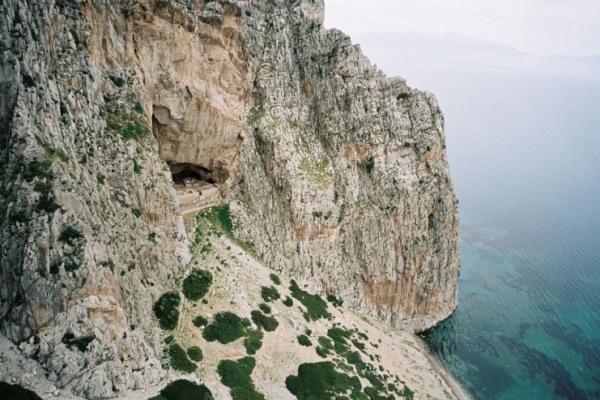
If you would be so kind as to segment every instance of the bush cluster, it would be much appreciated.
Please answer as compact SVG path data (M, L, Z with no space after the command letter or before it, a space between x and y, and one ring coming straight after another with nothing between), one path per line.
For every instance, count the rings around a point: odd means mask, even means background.
M167 330L171 330L175 328L177 324L179 316L179 312L178 308L181 300L178 291L171 291L162 295L155 303L153 307L154 312L159 321L161 328Z
M186 298L193 301L197 301L206 295L212 283L213 279L212 274L208 271L199 269L195 269L183 280L183 292Z

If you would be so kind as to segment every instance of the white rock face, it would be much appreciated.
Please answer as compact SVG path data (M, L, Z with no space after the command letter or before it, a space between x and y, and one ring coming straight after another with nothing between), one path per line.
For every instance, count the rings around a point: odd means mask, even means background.
M45 377L41 387L65 397L105 398L154 386L167 373L160 368L164 336L153 317L152 304L181 277L190 259L190 236L185 232L182 210L224 199L231 204L235 233L240 239L252 243L266 265L323 294L336 294L354 311L409 330L423 330L449 315L456 306L458 267L458 215L445 152L442 115L432 95L410 89L402 79L388 79L369 62L341 31L323 29L323 0L275 1L63 1L7 0L0 4L0 325L2 334L18 346L19 356L39 366ZM174 181L191 177L211 187L207 197L177 197Z

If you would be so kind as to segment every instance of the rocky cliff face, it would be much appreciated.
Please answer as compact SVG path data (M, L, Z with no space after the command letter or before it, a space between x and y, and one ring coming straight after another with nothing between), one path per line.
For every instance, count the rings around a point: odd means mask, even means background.
M156 385L164 375L161 364L164 335L153 316L153 302L188 272L194 238L184 228L182 189L194 191L200 205L229 202L236 239L272 269L292 277L311 290L341 298L352 311L378 318L391 326L421 331L447 316L455 309L458 272L458 216L445 153L442 115L432 95L408 88L404 80L385 78L340 31L323 29L323 1L60 0L56 1L6 0L0 3L0 318L2 333L18 346L19 354L38 364L45 381L85 398L103 398Z

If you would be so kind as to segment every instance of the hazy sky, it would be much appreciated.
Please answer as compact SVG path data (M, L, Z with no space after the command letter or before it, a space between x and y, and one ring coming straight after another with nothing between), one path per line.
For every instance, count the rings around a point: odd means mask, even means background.
M417 31L431 34L458 33L477 39L507 44L520 50L539 55L559 55L582 56L600 55L600 0L325 0L326 8L326 26L340 28L348 33Z

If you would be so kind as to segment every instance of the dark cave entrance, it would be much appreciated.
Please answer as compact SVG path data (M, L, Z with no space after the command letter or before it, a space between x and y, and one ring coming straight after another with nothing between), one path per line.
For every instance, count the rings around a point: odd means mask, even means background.
M173 181L175 185L186 185L203 182L210 184L215 184L216 182L213 176L213 172L210 170L197 165L186 163L178 163L170 161L167 163L171 171Z

